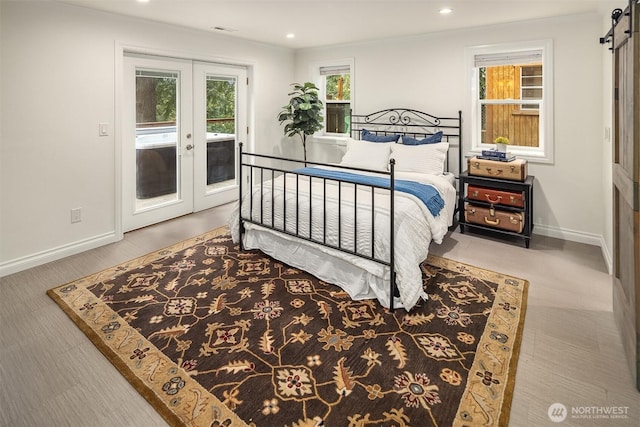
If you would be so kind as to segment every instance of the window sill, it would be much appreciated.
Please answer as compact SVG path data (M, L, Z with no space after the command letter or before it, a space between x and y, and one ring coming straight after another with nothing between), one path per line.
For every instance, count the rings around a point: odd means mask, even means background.
M517 146L507 146L507 151L512 153L519 159L526 159L529 163L550 164L554 163L553 157L547 154L540 151L524 150L520 150L515 147ZM486 145L488 146L473 149L466 153L468 157L477 156L481 156L482 150L491 149L495 147L492 145Z

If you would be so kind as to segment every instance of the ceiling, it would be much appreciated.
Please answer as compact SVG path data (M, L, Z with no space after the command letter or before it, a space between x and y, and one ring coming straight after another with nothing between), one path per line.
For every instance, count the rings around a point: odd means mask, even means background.
M628 1L622 0L338 0L148 0L144 3L137 0L55 0L85 7L171 24L292 48L305 48L413 35L557 16L598 12L608 17L615 7L624 8ZM449 15L440 15L439 10L446 6L454 10ZM296 34L294 38L285 38L288 33Z

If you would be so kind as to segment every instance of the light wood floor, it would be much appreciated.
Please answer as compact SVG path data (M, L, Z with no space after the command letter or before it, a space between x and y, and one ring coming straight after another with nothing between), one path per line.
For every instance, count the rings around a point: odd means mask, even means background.
M611 279L607 273L599 248L535 235L528 250L518 243L507 243L455 231L440 245L433 244L430 252L459 261L527 279L530 283L528 305L510 420L510 426L640 426L640 394L634 388L612 314ZM128 383L45 293L48 289L226 224L231 207L227 205L128 233L122 241L0 279L0 426L132 426L141 427L166 425L164 421ZM605 410L609 407L627 408L627 419L585 419L568 417L563 423L553 423L547 415L548 407L555 403L562 403L570 410Z

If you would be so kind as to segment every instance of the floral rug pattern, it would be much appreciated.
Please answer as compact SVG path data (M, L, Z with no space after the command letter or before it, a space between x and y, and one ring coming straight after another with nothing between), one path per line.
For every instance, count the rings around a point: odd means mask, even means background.
M224 227L48 291L50 295L122 373L171 425L198 426L410 426L503 425L507 422L526 305L527 281L433 256L422 264L425 289L430 297L408 313L402 309L390 313L373 300L353 301L340 289L255 251L239 251Z

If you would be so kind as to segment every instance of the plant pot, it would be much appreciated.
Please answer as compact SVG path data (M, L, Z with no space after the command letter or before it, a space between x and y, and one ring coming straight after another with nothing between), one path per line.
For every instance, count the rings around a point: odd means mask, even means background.
M506 152L507 150L507 144L501 143L496 143L496 151L501 152Z

